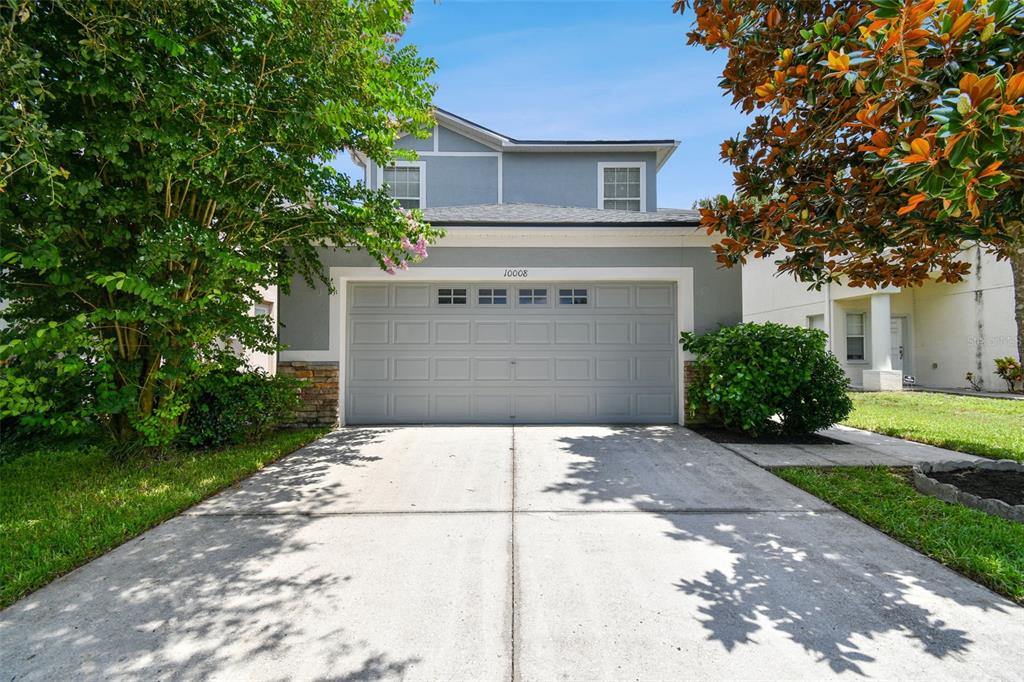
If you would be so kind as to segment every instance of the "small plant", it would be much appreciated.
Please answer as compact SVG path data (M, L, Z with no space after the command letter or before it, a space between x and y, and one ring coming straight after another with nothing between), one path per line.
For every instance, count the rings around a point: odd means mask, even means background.
M702 335L683 333L680 341L684 349L697 355L697 370L687 390L690 410L705 413L711 421L733 430L739 430L753 436L775 433L791 435L809 433L828 427L844 419L853 408L847 392L849 381L835 357L826 348L825 332L771 323L761 324L745 323Z
M979 377L969 370L965 375L965 379L968 383L970 387L974 390L979 392L983 390L982 385L983 379Z
M1024 382L1024 371L1020 362L1012 357L1009 356L1001 358L995 358L996 369L994 373L1006 382L1008 392L1016 392L1016 384Z
M230 368L215 370L204 376L193 389L193 395L180 439L183 445L196 448L213 447L257 440L274 428L291 419L300 403L298 393L300 382L289 377L269 375L262 371L240 372Z

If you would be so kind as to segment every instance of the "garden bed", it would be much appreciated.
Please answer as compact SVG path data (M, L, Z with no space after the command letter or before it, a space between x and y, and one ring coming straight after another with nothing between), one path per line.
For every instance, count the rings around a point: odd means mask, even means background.
M916 466L913 471L913 484L917 490L947 502L960 504L1011 520L1024 523L1024 464L1007 461L979 461L969 465L957 462L926 463Z
M695 432L713 442L722 444L783 445L793 444L798 445L843 445L848 443L833 438L818 434L787 435L767 434L755 437L739 432L730 431L719 427L697 425L688 427Z

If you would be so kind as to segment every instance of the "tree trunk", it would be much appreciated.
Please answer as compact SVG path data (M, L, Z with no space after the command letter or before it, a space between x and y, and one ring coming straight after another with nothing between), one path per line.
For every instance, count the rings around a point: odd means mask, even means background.
M1024 238L1018 240L1018 246L1011 254L1009 259L1012 273L1014 297L1014 310L1017 334L1016 338L1017 344L1017 356L1019 361L1024 362Z

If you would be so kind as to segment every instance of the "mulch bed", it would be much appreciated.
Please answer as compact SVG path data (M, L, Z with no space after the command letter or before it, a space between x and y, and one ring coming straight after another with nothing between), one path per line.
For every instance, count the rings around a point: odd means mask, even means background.
M732 432L721 428L704 426L692 426L691 429L700 435L716 443L729 444L767 444L788 445L792 444L801 445L842 445L847 443L836 439L816 434L799 435L795 436L779 435L763 435L755 438L742 433Z
M1017 472L981 469L964 469L948 472L931 472L926 475L940 482L953 485L963 491L977 496L984 499L998 499L1011 505L1024 505L1024 473Z

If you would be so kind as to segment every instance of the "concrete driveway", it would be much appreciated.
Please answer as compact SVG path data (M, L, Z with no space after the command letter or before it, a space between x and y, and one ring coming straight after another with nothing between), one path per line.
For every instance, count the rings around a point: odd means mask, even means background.
M222 679L625 680L775 678L1021 679L1020 647L1024 637L1024 610L846 516L738 456L684 429L671 427L405 427L348 429L337 432L28 597L0 614L0 671L9 679Z

